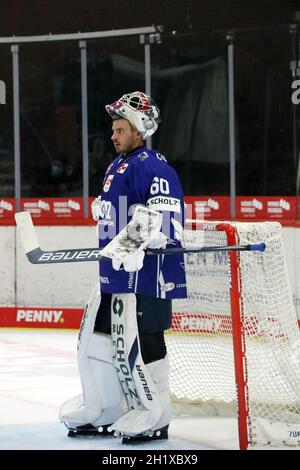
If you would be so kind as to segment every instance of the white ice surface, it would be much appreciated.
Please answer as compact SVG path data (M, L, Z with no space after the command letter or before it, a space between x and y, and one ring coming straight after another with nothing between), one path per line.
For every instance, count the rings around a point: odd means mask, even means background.
M77 333L73 331L14 329L0 329L0 450L71 449L118 450L126 448L119 439L112 437L94 437L67 438L67 429L58 421L58 411L62 402L81 392L80 382L76 362L76 351ZM159 441L130 447L130 449L187 450L200 449L238 449L237 425L235 419L229 418L192 416L188 415L179 417L175 415L171 422L168 441Z

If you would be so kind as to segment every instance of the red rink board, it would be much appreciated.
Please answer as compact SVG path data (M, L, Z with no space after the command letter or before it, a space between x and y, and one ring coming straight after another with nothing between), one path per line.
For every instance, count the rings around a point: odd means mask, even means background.
M33 307L0 307L0 328L42 328L65 329L79 329L84 309L57 308ZM223 315L185 314L176 312L173 315L172 326L171 330L179 332L194 333L218 334L231 333L231 322L229 316ZM253 331L254 317L250 318L252 334L259 336L266 335L279 337L281 336L279 323L270 317L268 332L259 328L259 320L256 321L257 328ZM298 322L300 328L300 319Z
M88 218L84 218L84 202L82 197L58 197L56 198L22 198L20 202L20 210L27 210L31 213L35 225L95 225L91 213L91 204L94 198L90 197L88 203L89 210L88 214ZM299 223L300 205L300 198L282 195L283 196L236 196L236 215L235 220L248 221L276 220L285 225L287 224L292 225ZM211 220L231 220L231 201L230 196L185 196L186 219ZM16 206L14 198L0 198L0 225L15 225L14 216Z
M297 202L295 197L287 196L236 196L236 219L246 221L250 219L259 221L263 220L292 221L296 219L300 209L300 201ZM231 220L231 202L229 196L188 196L184 198L187 205L187 219Z
M11 198L0 198L0 219L7 220L13 220L16 206L15 199Z
M27 210L31 213L32 218L72 218L77 219L83 218L83 202L82 198L65 198L39 198L21 199L20 211Z
M278 196L258 196L252 197L248 196L242 197L240 195L237 199L236 215L238 219L243 219L247 220L249 218L259 220L294 220L296 217L296 197Z

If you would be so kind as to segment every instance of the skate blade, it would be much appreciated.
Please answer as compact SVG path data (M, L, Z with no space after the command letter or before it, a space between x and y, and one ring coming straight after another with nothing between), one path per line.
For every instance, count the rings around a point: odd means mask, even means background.
M158 430L151 432L151 434L141 434L134 436L123 436L122 440L122 444L129 445L141 443L150 442L155 440L159 440L168 439L168 429L169 425L166 425L166 426Z
M100 437L105 436L112 435L111 431L109 431L109 429L111 425L105 425L97 427L94 426L90 424L86 424L86 425L79 426L75 428L68 428L68 437L90 436L96 436Z

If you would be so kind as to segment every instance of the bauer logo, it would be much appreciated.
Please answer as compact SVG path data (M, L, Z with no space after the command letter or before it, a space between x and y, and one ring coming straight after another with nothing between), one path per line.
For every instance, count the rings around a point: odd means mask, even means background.
M6 86L4 81L0 80L0 104L5 105L6 103Z
M80 344L81 343L81 339L84 328L88 315L88 305L85 306L85 307L83 316L81 321L79 333L78 335L77 350L79 350Z
M50 323L61 323L65 320L62 318L63 310L49 310L27 309L18 309L16 319L17 322L34 322L45 323L43 322Z
M144 373L141 365L140 364L136 364L136 370L140 378L142 387L143 387L146 398L151 401L153 400L153 398Z

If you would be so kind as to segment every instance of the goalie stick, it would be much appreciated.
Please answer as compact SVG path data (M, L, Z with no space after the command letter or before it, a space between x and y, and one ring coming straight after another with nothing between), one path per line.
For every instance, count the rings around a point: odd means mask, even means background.
M29 261L34 264L49 264L83 262L104 260L109 261L116 254L121 258L132 255L147 245L147 240L159 232L161 225L161 214L155 211L152 211L142 206L137 206L131 220L127 226L102 250L98 248L82 248L45 251L41 249L36 234L30 213L26 211L19 212L15 214L16 223L19 230L25 253ZM211 246L195 248L178 248L178 247L162 249L146 249L146 255L167 255L183 253L191 253L221 251L264 251L266 247L265 243L258 243L254 244L229 246Z
M266 244L262 242L261 243L249 244L245 245L217 246L208 246L197 248L182 248L178 247L162 249L147 249L146 252L147 255L161 255L159 254L167 255L183 253L195 253L202 252L225 251L258 251L263 252L266 248Z
M135 206L131 220L105 248L101 250L98 248L80 248L63 250L43 251L40 247L30 213L26 211L19 212L15 214L15 218L25 252L29 261L34 264L39 264L60 263L90 261L109 260L115 258L122 262L128 257L134 255L138 252L145 249L149 240L157 238L161 228L162 220L162 216L159 212L149 209L144 206Z

